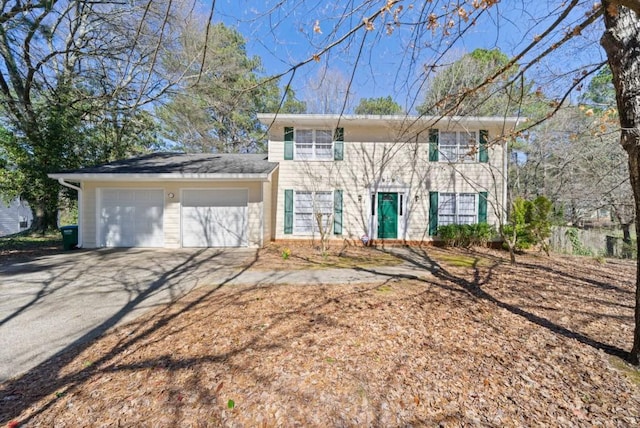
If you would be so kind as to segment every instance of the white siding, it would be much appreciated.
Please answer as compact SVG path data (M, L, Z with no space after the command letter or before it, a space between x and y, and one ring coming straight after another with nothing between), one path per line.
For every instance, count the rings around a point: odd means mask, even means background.
M339 189L343 190L343 235L334 237L338 239L357 239L366 234L372 236L371 191L399 191L403 196L403 215L399 217L399 239L410 241L428 240L429 191L460 193L489 192L487 223L497 225L503 209L504 159L504 148L500 144L489 148L489 163L468 162L451 164L440 162L429 162L428 129L423 130L423 137L419 138L385 126L365 126L340 123L344 128L344 160L332 162L284 160L284 126L275 126L270 129L269 161L280 162L275 217L275 239L303 238L299 236L284 234L284 189L317 191ZM488 128L490 139L499 134L501 130Z
M181 246L180 204L181 189L186 188L190 189L205 188L229 188L248 189L248 247L259 247L262 243L261 227L262 223L262 182L220 182L198 181L150 181L124 182L92 181L83 183L83 206L84 212L82 217L83 237L83 247L88 248L94 248L98 246L96 240L97 233L96 216L97 201L96 196L96 189L103 187L116 188L163 188L165 199L163 225L164 231L164 246L168 248L177 248ZM173 198L169 197L169 193L173 194Z
M32 213L27 203L16 199L10 202L8 205L0 199L0 236L14 234L26 229L26 227L21 227L21 222L26 223L27 227L30 226L33 219Z

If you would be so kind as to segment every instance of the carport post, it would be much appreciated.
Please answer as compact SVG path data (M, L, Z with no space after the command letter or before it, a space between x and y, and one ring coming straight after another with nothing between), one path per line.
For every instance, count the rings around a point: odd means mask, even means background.
M72 184L65 181L64 178L58 178L58 182L62 185L69 188L76 190L78 193L78 243L77 247L81 249L83 244L82 235L83 228L82 221L82 197L83 193L81 187Z

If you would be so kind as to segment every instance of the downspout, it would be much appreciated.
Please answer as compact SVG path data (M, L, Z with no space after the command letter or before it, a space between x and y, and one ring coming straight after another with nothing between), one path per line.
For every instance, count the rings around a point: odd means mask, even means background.
M83 193L81 188L73 184L67 182L62 178L58 178L58 182L62 185L69 188L76 190L78 193L78 243L77 247L82 249L83 243L83 238L82 240L83 235L82 230L83 232L82 213L83 209L82 208L82 203L83 199L82 197Z
M509 164L509 156L510 156L508 143L506 140L503 144L503 177L502 205L503 209L502 220L502 225L506 225L508 220L509 211L508 202L508 186L509 170L508 172Z

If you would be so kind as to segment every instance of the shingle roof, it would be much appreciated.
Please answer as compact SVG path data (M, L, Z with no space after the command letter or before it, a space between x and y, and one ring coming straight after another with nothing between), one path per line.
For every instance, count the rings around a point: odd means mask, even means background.
M269 173L277 167L277 163L267 161L267 154L192 154L163 152L150 154L96 166L61 172L60 174L185 174L262 174Z

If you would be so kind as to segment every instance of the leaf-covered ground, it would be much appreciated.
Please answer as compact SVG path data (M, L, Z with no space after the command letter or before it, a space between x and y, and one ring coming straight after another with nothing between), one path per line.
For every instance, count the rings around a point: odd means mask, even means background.
M177 302L115 330L81 350L71 350L57 360L0 386L0 418L5 425L11 421L30 426L381 426L640 426L640 374L617 357L631 346L635 263L611 260L602 263L590 258L521 256L519 266L510 266L504 253L487 250L474 253L430 248L402 251L401 256L407 263L421 264L427 273L420 279L382 278L379 283L330 285L315 284L299 285L204 287ZM263 251L254 270L282 263L280 250ZM321 260L311 254L306 257L311 266ZM371 257L389 257L372 250Z
M34 233L26 231L12 235L0 237L0 256L5 260L27 260L39 256L59 253L63 251L62 237L59 231L51 231L44 234Z

